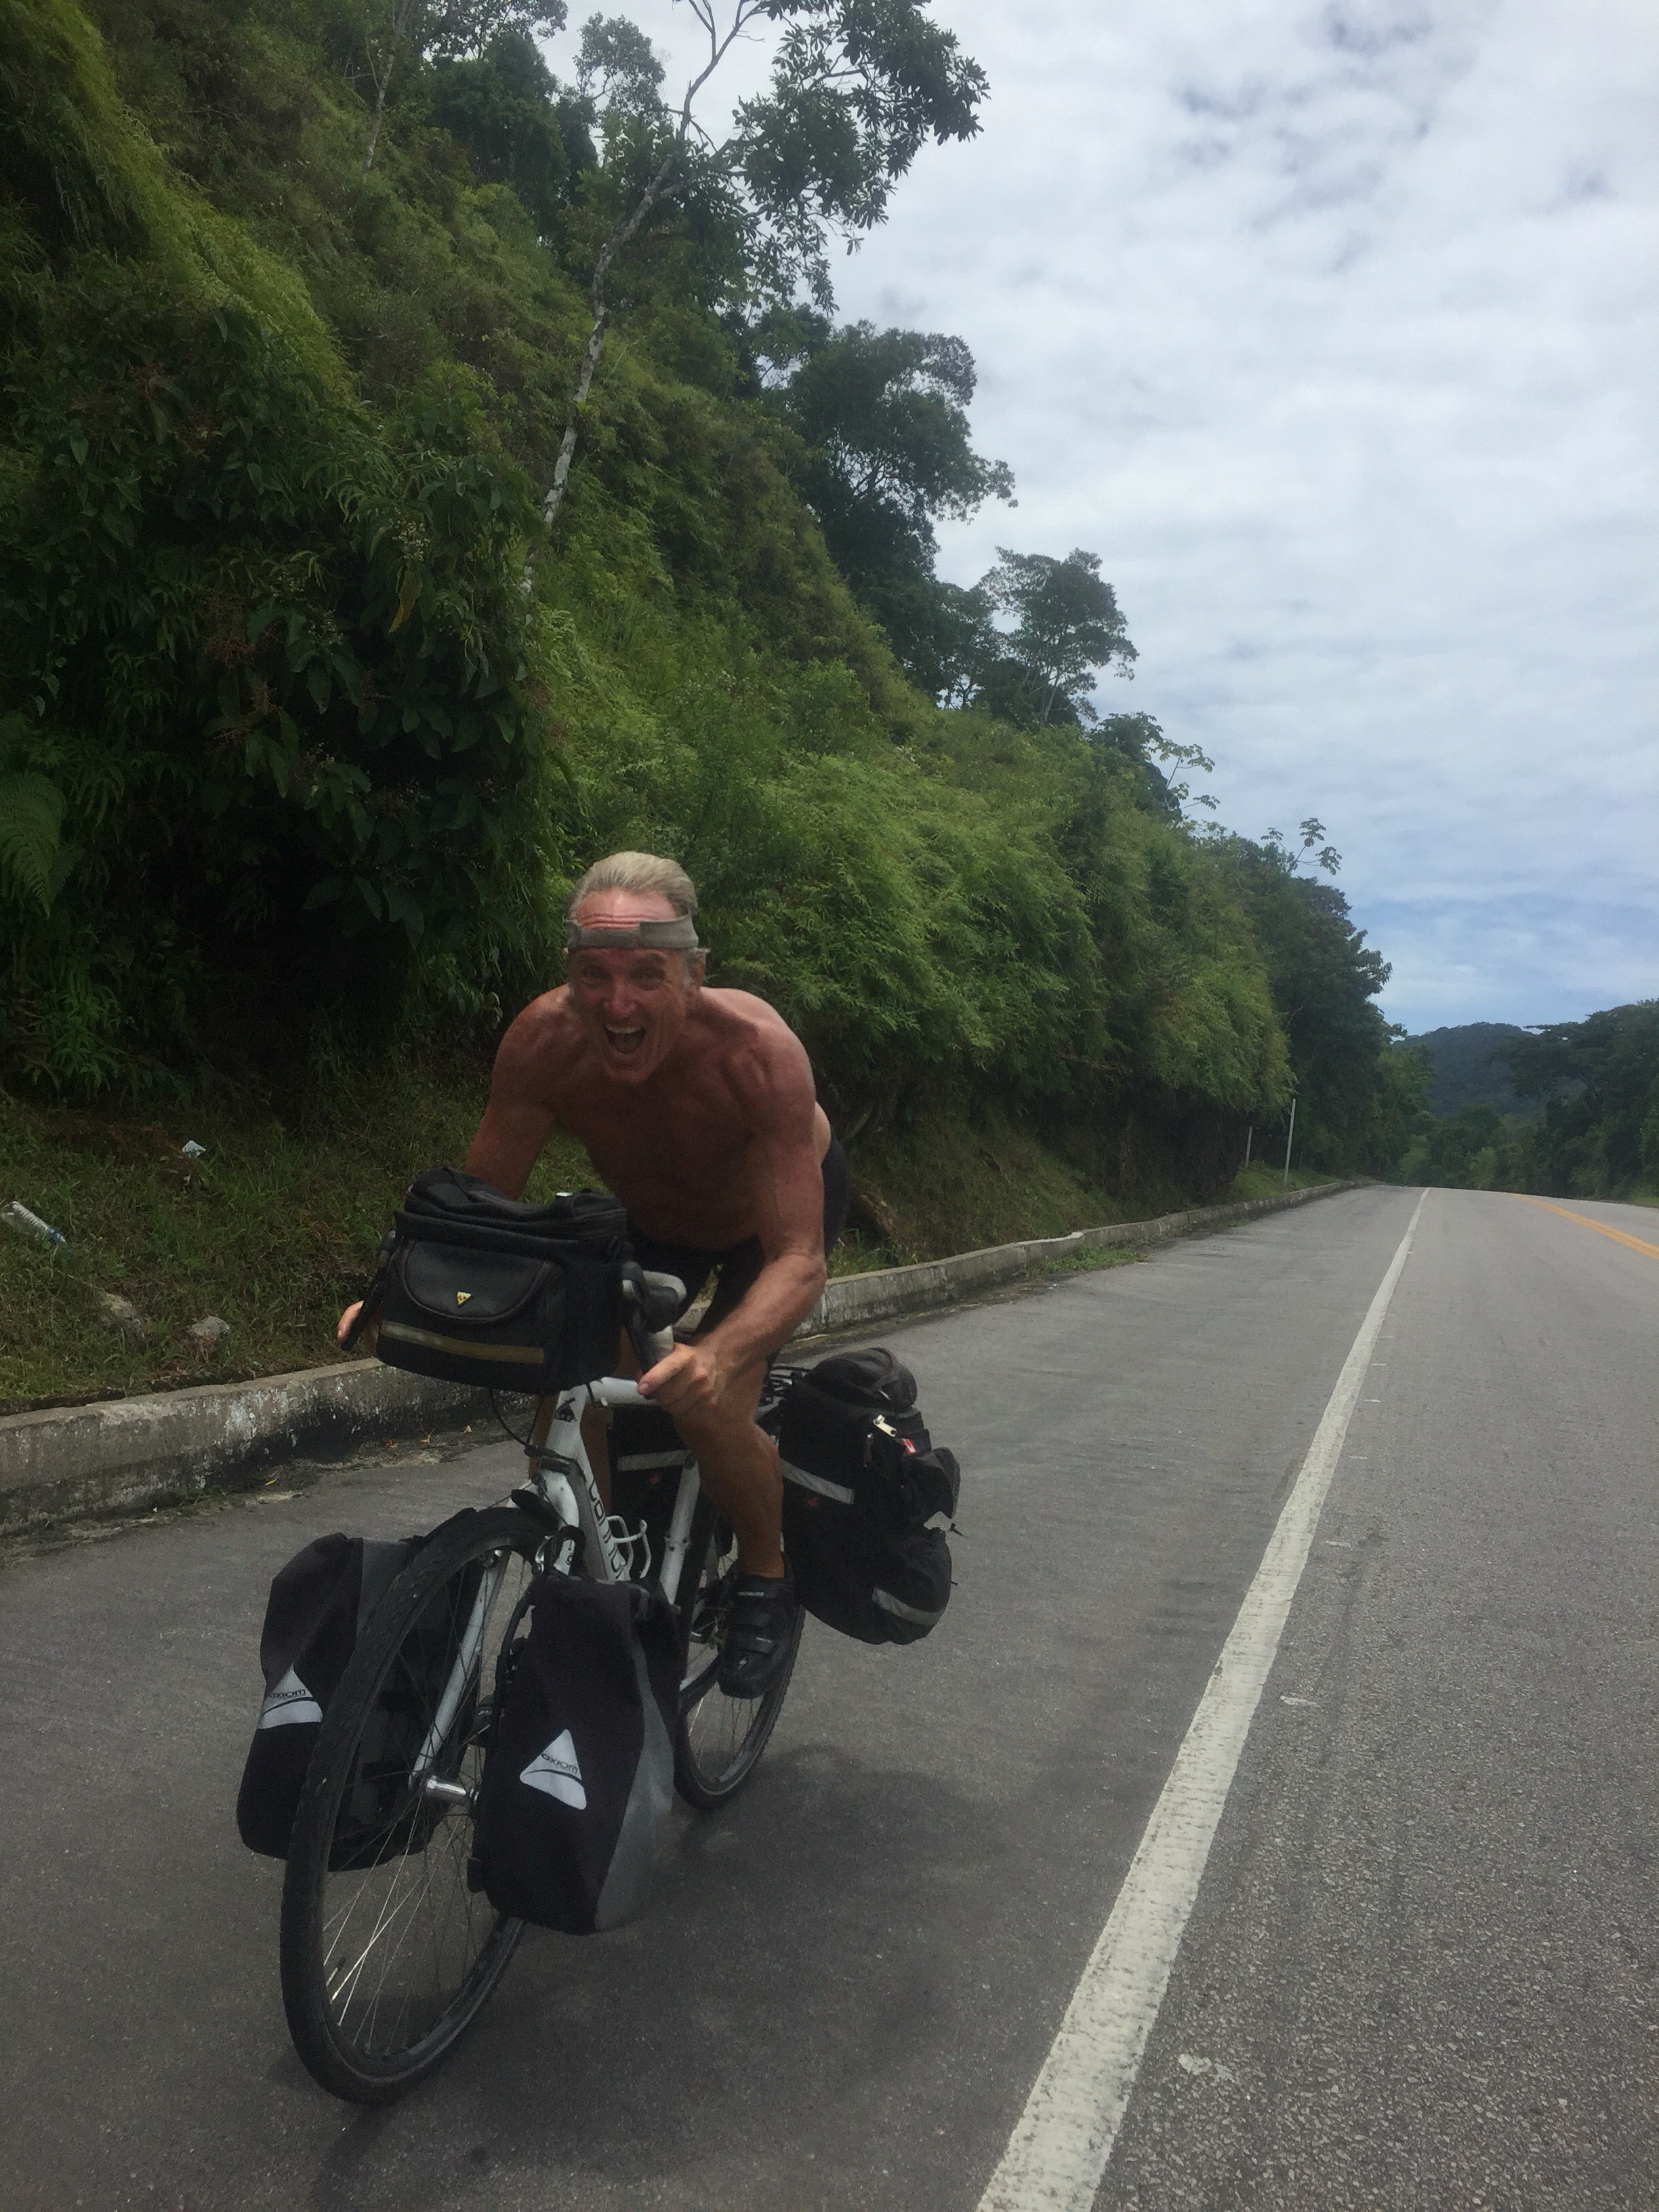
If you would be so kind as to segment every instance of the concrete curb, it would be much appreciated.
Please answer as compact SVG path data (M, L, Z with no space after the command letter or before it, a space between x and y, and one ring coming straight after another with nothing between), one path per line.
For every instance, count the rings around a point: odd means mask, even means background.
M15 1534L58 1520L131 1510L243 1483L270 1462L298 1455L336 1453L369 1436L419 1434L438 1423L489 1413L486 1394L412 1376L369 1358L244 1382L202 1387L0 1418L0 1535ZM802 1339L957 1304L1086 1249L1113 1245L1146 1246L1231 1224L1361 1185L1350 1182L978 1250L936 1261L835 1279L795 1334Z
M816 1335L958 1304L1083 1250L1108 1246L1147 1246L1231 1224L1341 1191L1364 1187L1361 1180L1312 1187L1279 1196L1188 1210L1150 1219L1105 1225L1048 1239L1035 1239L956 1255L940 1261L836 1279L796 1333L799 1337Z
M370 1436L423 1433L437 1420L462 1418L476 1406L489 1418L487 1395L418 1377L363 1359L238 1383L210 1385L0 1418L0 1536L60 1520L131 1510L199 1494L211 1486L234 1487L271 1462L304 1453L336 1453Z

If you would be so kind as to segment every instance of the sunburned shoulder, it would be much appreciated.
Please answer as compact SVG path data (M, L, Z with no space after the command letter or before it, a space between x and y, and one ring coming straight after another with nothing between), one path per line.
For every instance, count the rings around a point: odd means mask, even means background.
M713 1020L730 1028L734 1035L746 1029L793 1038L795 1034L775 1007L757 995L734 988L705 986L699 994L698 1006Z
M547 1051L565 1048L577 1041L579 1031L566 987L560 986L540 995L525 1006L511 1023L498 1048L497 1066L519 1067L538 1061Z
M761 1096L781 1090L787 1095L800 1091L810 1096L814 1089L810 1064L804 1045L778 1012L764 1000L741 990L704 988L700 994L694 1026L703 1040L702 1048L740 1097L753 1089Z

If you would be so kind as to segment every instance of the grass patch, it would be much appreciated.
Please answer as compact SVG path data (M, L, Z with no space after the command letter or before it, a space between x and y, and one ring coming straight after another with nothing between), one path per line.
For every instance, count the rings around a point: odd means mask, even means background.
M1128 1218L1131 1210L1097 1188L1028 1133L995 1116L977 1120L960 1111L940 1108L902 1128L857 1145L853 1150L854 1221L866 1267L911 1263L1031 1237L1055 1236ZM832 1264L832 1273L854 1271Z
M16 1198L64 1233L68 1246L50 1251L0 1226L0 1411L43 1398L119 1394L233 1379L324 1364L336 1357L332 1329L341 1307L361 1290L398 1197L422 1168L463 1156L484 1103L488 1077L482 1069L399 1070L352 1084L349 1102L289 1115L234 1097L204 1097L155 1121L40 1108L0 1099L0 1199ZM593 1181L584 1149L569 1140L555 1140L532 1179L532 1197ZM102 1323L98 1292L125 1297L149 1324L133 1340ZM187 1333L191 1323L212 1314L230 1326L216 1352L204 1358ZM192 1162L180 1149L188 1139L204 1146L206 1157Z
M489 1076L482 1064L428 1065L359 1075L332 1101L282 1107L218 1089L150 1117L47 1109L0 1096L0 1201L15 1197L63 1232L68 1246L52 1251L0 1226L0 1413L31 1405L243 1379L331 1362L337 1315L362 1288L398 1196L422 1168L463 1158L485 1100ZM835 1277L1128 1218L1135 1209L1095 1188L1023 1129L944 1109L854 1148L855 1217L830 1262ZM582 1146L556 1137L539 1164L526 1194L538 1198L598 1181ZM149 1325L136 1339L105 1325L99 1293L127 1298ZM1134 1254L1109 1246L1053 1262L1061 1271L1123 1265ZM230 1331L216 1352L204 1355L187 1332L208 1315L222 1317ZM188 1139L206 1148L198 1161L183 1156Z
M1138 1262L1149 1255L1143 1248L1127 1245L1085 1247L1073 1253L1039 1263L1029 1272L1033 1277L1098 1271Z
M1236 1176L1231 1185L1213 1202L1224 1203L1280 1195L1285 1188L1295 1190L1324 1186L1342 1179L1336 1176L1293 1167L1286 1184L1282 1168L1255 1162Z

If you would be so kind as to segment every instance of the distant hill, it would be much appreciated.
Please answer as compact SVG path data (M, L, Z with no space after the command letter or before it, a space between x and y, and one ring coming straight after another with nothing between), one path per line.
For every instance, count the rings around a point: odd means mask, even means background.
M1528 1034L1516 1024L1478 1023L1441 1029L1407 1039L1407 1042L1428 1049L1435 1072L1427 1104L1436 1115L1451 1115L1473 1103L1485 1103L1504 1115L1534 1110L1537 1102L1518 1099L1510 1087L1506 1069L1489 1057L1496 1047Z

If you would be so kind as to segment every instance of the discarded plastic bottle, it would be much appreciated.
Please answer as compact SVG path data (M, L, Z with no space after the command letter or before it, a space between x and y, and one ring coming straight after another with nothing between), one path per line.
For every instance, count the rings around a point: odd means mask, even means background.
M22 1233L52 1248L67 1247L67 1241L59 1231L49 1224L16 1200L0 1208L0 1218Z

